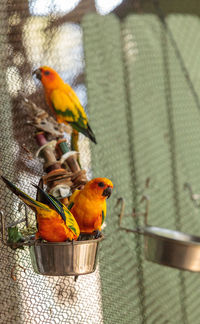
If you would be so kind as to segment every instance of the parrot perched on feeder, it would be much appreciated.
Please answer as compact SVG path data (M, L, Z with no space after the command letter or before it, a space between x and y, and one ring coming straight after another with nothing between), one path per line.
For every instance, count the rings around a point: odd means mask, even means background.
M51 109L56 117L57 122L71 125L75 133L81 132L93 142L96 144L96 139L94 134L88 122L87 116L76 94L72 88L66 83L62 79L56 71L51 68L47 66L42 66L33 72L43 85L45 93L46 101L48 105ZM75 147L77 144L75 142Z
M68 207L75 218L80 228L81 233L90 233L88 234L96 233L96 237L100 236L101 227L105 219L106 215L106 198L109 198L112 192L113 187L113 183L109 179L105 178L94 178L86 184L84 188L80 190L75 191L70 198Z
M63 242L67 240L75 240L79 237L80 231L79 227L75 219L69 210L61 203L57 199L52 196L48 194L42 189L36 185L34 185L44 196L44 200L48 202L48 205L35 200L22 191L4 177L2 176L4 182L11 191L15 194L27 205L36 213L38 231L36 234L36 238L41 238L47 241L52 242Z

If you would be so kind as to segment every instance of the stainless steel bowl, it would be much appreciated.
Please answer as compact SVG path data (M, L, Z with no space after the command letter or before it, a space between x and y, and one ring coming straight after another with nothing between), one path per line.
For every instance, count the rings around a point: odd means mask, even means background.
M29 247L31 260L34 271L39 274L51 276L76 276L80 275L87 274L94 272L96 267L98 247L99 243L103 238L103 236L97 239L83 241L65 242L54 243L48 242L35 242L35 244Z
M145 227L143 232L144 236L145 248L145 255L147 260L172 267L185 270L200 272L200 237L195 236L176 231L163 228L156 227L150 226Z

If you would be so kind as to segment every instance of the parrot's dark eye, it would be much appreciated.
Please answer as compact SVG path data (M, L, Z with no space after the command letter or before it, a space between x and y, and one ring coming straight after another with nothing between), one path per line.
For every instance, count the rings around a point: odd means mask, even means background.
M98 185L100 187L104 187L105 186L104 182L99 182Z
M50 73L48 70L44 72L45 75L49 75Z

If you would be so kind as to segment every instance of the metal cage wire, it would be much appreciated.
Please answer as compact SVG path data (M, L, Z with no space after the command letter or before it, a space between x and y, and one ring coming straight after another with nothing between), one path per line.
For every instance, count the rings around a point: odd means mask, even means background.
M47 64L55 68L67 82L73 86L84 106L88 108L90 122L97 137L98 145L94 147L84 137L80 137L81 161L89 176L97 176L102 175L112 179L116 188L108 205L107 225L105 229L106 239L100 244L99 265L95 273L81 277L75 282L70 278L40 276L33 272L27 249L14 251L1 245L0 323L80 323L84 324L103 323L199 323L199 307L198 274L178 271L147 262L143 255L143 240L141 236L120 232L118 228L118 209L114 206L121 195L126 201L126 214L131 214L134 206L137 214L143 208L139 202L144 192L150 195L149 222L153 225L199 234L199 209L195 208L183 186L188 181L195 191L199 192L199 142L200 138L198 92L199 85L198 70L200 63L198 55L199 43L199 18L184 1L180 14L171 13L165 18L161 9L170 13L170 7L154 1L151 9L147 2L133 1L124 1L113 10L114 14L102 16L95 13L98 2L78 1L71 12L61 11L58 1L49 1L45 7L43 14L39 14L38 1L1 1L0 14L1 43L0 58L1 108L0 112L1 132L0 150L1 154L1 172L28 193L34 196L34 191L29 184L38 180L42 173L42 165L36 158L30 160L23 148L24 144L34 154L37 149L31 128L26 124L27 112L20 104L18 91L22 91L37 103L44 107L44 97L41 88L34 81L31 75L32 70L43 64ZM23 212L18 211L18 200L1 186L1 209L5 212L8 225L24 217ZM141 226L141 220L127 215L122 221L127 227ZM149 186L144 185L149 177Z

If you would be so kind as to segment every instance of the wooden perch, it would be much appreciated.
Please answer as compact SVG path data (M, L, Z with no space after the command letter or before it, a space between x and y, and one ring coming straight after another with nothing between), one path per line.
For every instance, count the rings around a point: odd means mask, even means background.
M30 119L27 123L32 126L36 127L36 129L43 131L57 138L62 137L64 132L71 133L71 126L58 123L58 122L43 109L39 107L33 102L22 95L21 94L22 103L25 108L27 108L28 113L30 117Z

